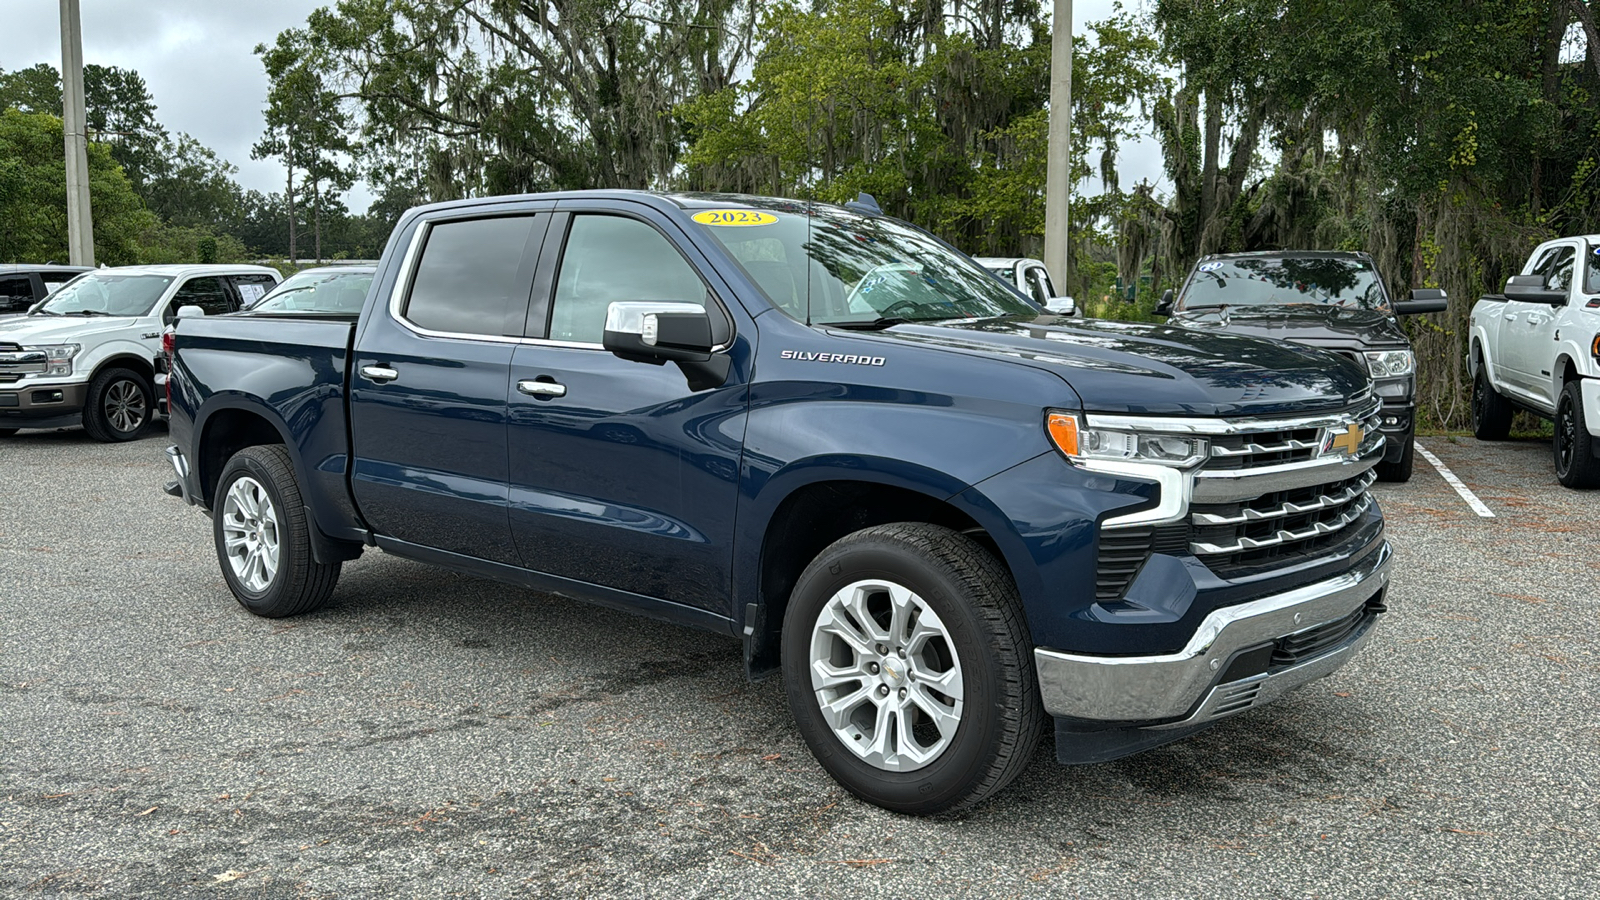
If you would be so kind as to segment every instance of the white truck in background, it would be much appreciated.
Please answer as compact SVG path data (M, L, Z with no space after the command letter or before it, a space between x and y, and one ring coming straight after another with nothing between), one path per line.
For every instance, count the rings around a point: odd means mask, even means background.
M1574 488L1600 488L1600 234L1555 239L1537 246L1519 273L1507 280L1504 294L1483 296L1471 310L1469 364L1474 380L1471 414L1474 433L1481 440L1505 440L1514 411L1519 408L1554 421L1553 448L1556 474L1563 485Z

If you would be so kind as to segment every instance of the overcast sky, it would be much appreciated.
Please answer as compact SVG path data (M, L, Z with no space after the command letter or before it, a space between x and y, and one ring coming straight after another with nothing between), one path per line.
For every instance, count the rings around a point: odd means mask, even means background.
M286 178L275 161L251 161L249 150L263 130L262 112L268 85L262 66L252 49L259 43L271 43L281 30L303 24L308 14L329 0L80 0L85 62L135 69L144 77L158 107L157 118L171 133L187 132L239 168L238 181L249 190L282 191ZM0 0L6 40L0 46L0 68L10 71L45 62L60 67L59 7L55 0ZM1143 178L1158 179L1161 174L1159 151L1151 140L1124 148L1120 169L1125 188ZM1073 13L1079 25L1105 17L1112 12L1112 0L1078 0ZM365 210L371 195L359 184L348 199L353 211Z

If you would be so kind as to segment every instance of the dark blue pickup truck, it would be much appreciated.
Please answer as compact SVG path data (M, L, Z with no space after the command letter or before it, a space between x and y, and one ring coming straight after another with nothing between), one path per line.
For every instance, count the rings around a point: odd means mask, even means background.
M173 493L210 512L222 573L241 605L265 617L309 612L329 600L342 564L367 548L740 637L752 677L782 671L797 725L822 766L859 797L893 810L930 814L969 806L1004 786L1025 767L1050 716L1062 762L1104 761L1178 738L1338 669L1368 637L1383 607L1391 553L1370 485L1384 450L1369 373L1336 354L1236 334L1053 317L928 233L862 207L736 196L590 192L450 202L411 210L396 227L360 316L249 313L181 319L169 343Z

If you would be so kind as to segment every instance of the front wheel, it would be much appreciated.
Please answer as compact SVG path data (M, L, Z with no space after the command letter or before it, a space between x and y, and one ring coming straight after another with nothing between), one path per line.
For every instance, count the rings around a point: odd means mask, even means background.
M151 421L154 404L154 391L148 380L139 373L128 369L112 368L98 374L90 384L83 416L83 426L91 438L103 442L123 442L133 440L141 436Z
M1488 379L1486 362L1480 362L1473 386L1471 413L1474 436L1480 440L1489 441L1504 441L1509 435L1514 411L1510 403L1494 389Z
M1557 477L1563 485L1570 488L1587 488L1600 487L1600 461L1594 457L1595 438L1589 433L1585 418L1580 381L1568 381L1558 396L1554 428L1553 447Z
M1375 470L1380 481L1402 483L1409 481L1413 472L1415 451L1414 440L1408 436L1405 449L1400 459L1394 462L1382 461L1376 465Z
M310 545L310 527L288 453L280 445L261 445L242 449L227 462L219 479L213 513L214 541L224 578L238 602L255 615L276 618L309 612L321 607L332 593L340 572L341 563L321 564L313 558Z
M849 791L868 802L893 811L914 814L948 813L973 805L1003 788L1025 769L1039 741L1045 720L1031 656L1032 647L1016 588L1000 562L969 537L939 526L903 523L864 529L831 544L808 566L795 587L784 621L782 651L786 693L801 734L822 766Z

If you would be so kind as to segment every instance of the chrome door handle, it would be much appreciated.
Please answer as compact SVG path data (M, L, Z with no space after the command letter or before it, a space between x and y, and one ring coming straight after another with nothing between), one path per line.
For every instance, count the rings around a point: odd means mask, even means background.
M370 365L361 367L360 374L371 381L381 384L396 380L399 375L397 370L385 366Z
M564 385L549 381L519 380L516 385L519 392L530 395L553 398L565 396L567 389Z

